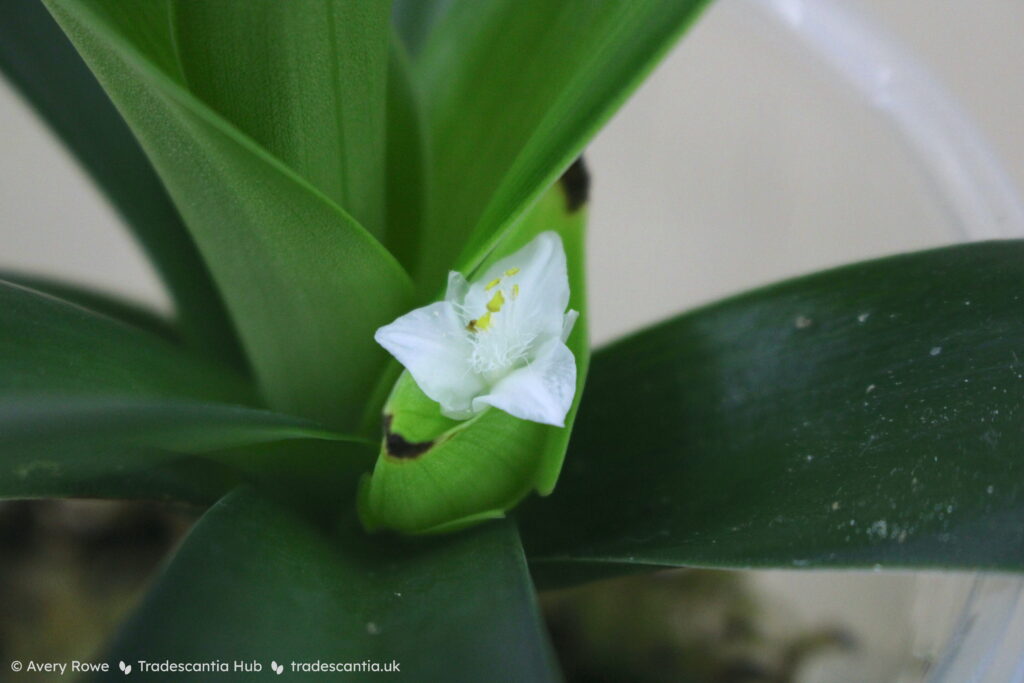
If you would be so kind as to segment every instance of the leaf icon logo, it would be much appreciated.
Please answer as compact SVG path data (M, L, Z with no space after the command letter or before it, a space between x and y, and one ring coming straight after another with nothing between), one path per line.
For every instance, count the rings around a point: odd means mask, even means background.
M119 667L122 672L126 675L130 674L132 670L131 665L126 665L123 661L119 661Z
M271 661L271 667L272 669L277 675L281 675L283 671L283 665L279 664L275 661Z

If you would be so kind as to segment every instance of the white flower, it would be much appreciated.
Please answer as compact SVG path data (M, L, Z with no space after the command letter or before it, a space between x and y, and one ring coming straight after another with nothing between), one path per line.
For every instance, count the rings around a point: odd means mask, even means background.
M443 415L456 419L466 419L492 406L523 419L562 427L576 391L576 360L565 343L577 318L577 311L568 310L569 288L565 253L560 237L554 232L543 232L517 252L495 263L476 281L469 283L459 272L450 272L445 300L412 311L376 331L375 340L403 364L426 395L440 404Z

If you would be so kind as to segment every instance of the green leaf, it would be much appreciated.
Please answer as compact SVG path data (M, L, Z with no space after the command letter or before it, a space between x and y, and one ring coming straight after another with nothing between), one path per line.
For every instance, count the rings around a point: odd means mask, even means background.
M3 3L0 7L0 69L57 134L101 188L140 241L170 291L185 338L194 348L242 368L244 363L236 336L220 297L193 242L151 166L129 130L102 89L41 3L29 0Z
M1024 241L964 245L862 263L774 285L664 322L596 353L562 482L556 494L523 510L523 534L535 572L548 580L562 580L571 573L622 571L634 564L728 567L920 567L1024 569L1024 529L1018 521L1024 501L1024 322L1021 312L1024 280Z
M51 496L181 499L196 502L213 502L210 498L245 477L258 482L273 474L275 486L282 484L273 459L285 457L286 449L279 442L298 439L328 442L319 446L326 451L331 442L351 440L325 430L308 421L235 405L135 396L59 396L32 394L0 398L0 499ZM311 458L290 458L287 465L307 475ZM276 443L269 457L254 455L249 446ZM334 449L332 459L346 456ZM349 486L355 482L351 472Z
M477 265L476 255L489 251L490 240L534 202L579 155L585 143L611 115L705 5L705 0L635 0L628 2L595 2L591 0L463 0L443 9L416 59L415 73L427 95L426 114L432 141L431 163L434 194L419 274L428 287L436 287L454 261L461 267Z
M403 681L553 680L557 677L514 526L508 522L489 525L470 533L428 544L390 544L368 539L353 528L329 535L293 513L245 489L234 492L211 509L190 534L134 617L127 622L107 659L130 661L259 661L268 676L271 659L284 664L287 677L295 679L309 674L291 673L291 662L398 662ZM180 680L250 680L252 673L174 673Z
M584 272L584 234L586 211L581 202L585 191L578 176L586 174L580 161L573 173L550 190L522 219L511 227L483 267L520 249L545 229L559 232L566 250L570 287L569 307L582 313L567 342L577 361L577 396L562 428L521 420L495 408L460 423L441 416L438 404L426 396L407 372L400 377L384 410L385 433L375 471L361 482L359 502L360 517L368 530L389 529L411 534L448 532L501 516L533 490L549 495L557 481L585 381L589 359ZM413 446L413 451L393 448L396 443Z
M228 370L190 354L163 339L68 302L0 280L0 397L7 398L22 395L130 395L156 397L183 397L252 404L254 397L249 384Z
M453 4L453 0L394 0L392 7L392 19L398 33L409 54L415 56L419 54L436 23Z
M127 6L107 0L73 0L48 4L140 139L188 224L224 295L267 400L278 409L310 417L335 429L358 424L363 402L385 364L385 354L372 340L373 331L410 307L411 283L399 264L354 219L204 105L182 86L168 32L169 18L160 4L138 3Z
M170 321L158 313L117 296L55 279L0 270L0 280L46 294L112 318L129 325L152 333L174 343L180 343L180 334Z
M383 234L385 109L390 4L382 1L354 2L339 0L221 0L201 3L188 0L172 2L174 44L186 84L195 95L286 164L374 233Z
M354 490L356 464L361 472L367 462L352 463L345 437L333 434L310 422L231 404L253 402L252 390L245 381L206 360L195 358L157 336L49 295L0 281L0 498L48 495L203 498L244 476L253 480L313 477L317 482L347 477L349 490ZM260 454L240 447L294 439L316 440L320 450L286 458L293 473L281 473L284 448ZM202 465L184 456L202 453L209 463ZM325 477L324 470L340 472Z
M427 150L421 108L421 96L410 76L408 58L396 35L392 41L389 65L386 152L386 211L387 225L385 245L410 272L416 267L421 248L422 231L430 193L429 175L426 160Z

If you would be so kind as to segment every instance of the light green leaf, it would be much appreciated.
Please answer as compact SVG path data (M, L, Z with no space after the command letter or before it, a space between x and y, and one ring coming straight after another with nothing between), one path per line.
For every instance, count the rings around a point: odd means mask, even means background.
M532 502L522 513L524 539L537 576L560 581L576 574L628 571L631 565L739 567L912 567L1024 569L1024 530L1018 520L1024 499L1024 320L1020 290L1024 279L1024 241L964 245L867 262L778 284L678 317L596 352L562 483L552 498Z
M72 0L47 4L139 137L187 222L225 297L265 395L273 407L309 417L337 429L358 423L363 403L386 359L372 340L373 330L409 308L411 285L405 273L389 253L350 216L210 110L182 86L167 33L168 17L159 4L121 4L103 0Z
M633 0L629 2L596 2L592 0L460 0L443 9L417 56L415 73L427 95L426 114L432 140L431 163L434 192L420 274L426 287L434 288L454 261L462 268L477 266L477 256L490 250L491 240L544 192L581 152L585 143L610 116L705 5L705 0Z
M114 205L139 240L170 291L185 338L193 348L241 368L244 364L238 341L220 297L193 242L151 166L123 120L40 1L26 0L0 4L0 70L49 124Z
M385 110L390 4L381 0L354 2L342 0L219 0L215 2L176 1L172 3L173 37L184 80L197 97L286 164L374 233L381 236L384 228L384 164Z
M576 398L563 428L521 420L495 408L460 423L440 416L440 407L420 390L407 372L401 376L384 410L385 435L375 470L362 483L359 501L360 516L368 529L390 529L412 534L449 532L502 515L533 490L545 495L551 492L558 478L590 361L586 322L583 242L586 212L581 202L586 190L568 179L552 188L537 205L506 233L506 238L483 265L517 251L546 229L558 232L566 249L570 284L570 307L582 313L567 342L578 364ZM581 164L573 174L584 172Z
M284 681L310 675L291 671L291 662L399 662L399 678L411 681L558 680L514 526L506 521L430 544L387 544L349 528L331 535L248 489L234 492L211 509L190 534L136 614L126 623L107 660L259 661L269 676L272 659L285 665ZM216 673L218 680L251 680L252 673ZM180 680L209 681L210 673L174 674Z

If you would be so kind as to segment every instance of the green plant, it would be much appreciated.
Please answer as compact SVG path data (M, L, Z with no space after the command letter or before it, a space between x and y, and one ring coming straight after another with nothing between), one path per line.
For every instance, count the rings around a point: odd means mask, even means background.
M975 244L889 258L793 280L691 312L588 355L582 253L586 180L576 160L585 143L706 3L696 0L593 0L329 1L119 2L115 0L46 0L56 23L34 2L10 2L0 12L0 64L93 175L151 255L177 305L173 322L59 283L10 275L0 289L0 497L170 498L210 506L113 646L115 660L399 661L406 676L424 680L548 680L558 676L537 611L534 587L562 586L648 567L960 567L1020 570L1024 556L1016 515L1022 496L1019 341L1024 329L1011 295L1024 273L1024 243ZM494 407L454 426L373 340L375 331L412 309L438 299L449 269L475 276L548 230L559 234L567 252L571 307L583 314L568 341L579 381L565 427L522 421ZM358 481L376 464L421 472L398 496L374 503L369 525L417 533L479 524L459 533L420 538L366 533L355 512ZM380 450L381 412L388 402L387 432L420 447L402 464Z

